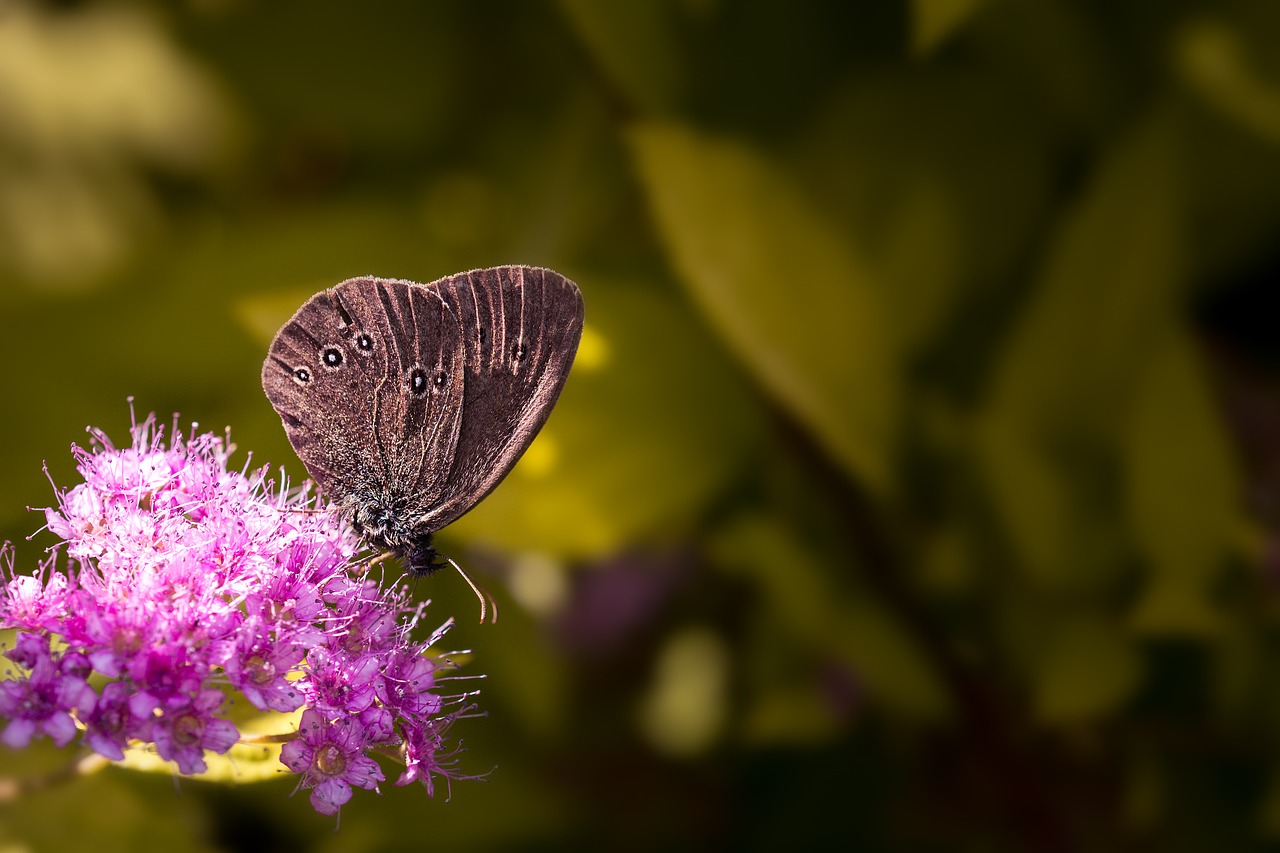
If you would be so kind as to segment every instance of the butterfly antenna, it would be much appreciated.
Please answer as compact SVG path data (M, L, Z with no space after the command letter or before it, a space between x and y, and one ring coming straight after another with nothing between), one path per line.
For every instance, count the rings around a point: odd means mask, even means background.
M462 568L456 561L446 555L441 555L461 576L471 588L480 602L480 622L484 624L490 605L493 613L492 623L496 624L498 620L498 605L496 601L487 591L482 589Z

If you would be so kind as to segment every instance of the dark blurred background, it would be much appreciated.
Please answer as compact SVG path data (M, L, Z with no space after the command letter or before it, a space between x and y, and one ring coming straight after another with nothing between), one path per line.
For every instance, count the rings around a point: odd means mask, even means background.
M427 280L501 262L554 266L583 287L587 330L570 383L542 436L497 493L439 538L502 602L499 625L479 627L472 593L450 573L418 584L434 618L459 617L448 646L473 649L488 718L463 723L464 770L494 773L428 799L421 787L357 793L335 826L289 792L292 779L228 786L114 769L26 796L0 809L0 848L19 850L301 850L770 848L839 844L858 851L1255 850L1280 842L1280 539L1280 297L1280 3L1146 0L572 0L497 3L297 0L0 3L0 536L15 541L19 568L33 566L50 542L37 508L75 479L69 448L91 424L126 442L130 408L231 433L243 454L305 476L259 386L259 368L272 333L309 294L359 273ZM1 750L0 771L17 776L66 756Z

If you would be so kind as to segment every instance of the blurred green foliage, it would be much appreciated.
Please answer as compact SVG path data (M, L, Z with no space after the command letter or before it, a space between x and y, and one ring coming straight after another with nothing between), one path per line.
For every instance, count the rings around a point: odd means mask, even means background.
M1280 840L1280 672L1276 624L1280 513L1280 349L1274 329L1280 251L1280 7L1269 0L882 0L780 4L756 0L578 0L492 4L235 0L0 4L0 397L0 524L25 568L42 555L41 507L74 478L68 446L91 424L124 441L129 406L232 430L238 446L304 477L257 382L271 334L309 294L358 273L426 280L500 262L551 265L582 285L588 332L571 380L542 436L499 490L440 538L503 602L497 627L476 627L470 591L446 575L419 584L438 618L460 617L449 643L473 650L489 718L465 724L468 770L495 772L430 803L419 788L356 796L335 832L280 780L236 788L113 769L0 804L0 847L22 849L332 850L842 846L880 850L1262 849ZM0 753L3 776L31 779L69 758L41 749Z

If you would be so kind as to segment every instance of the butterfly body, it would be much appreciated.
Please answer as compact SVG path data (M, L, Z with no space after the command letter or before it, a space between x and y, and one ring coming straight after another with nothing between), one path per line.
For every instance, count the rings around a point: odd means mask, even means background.
M511 265L462 273L425 285L402 280L367 277L351 279L311 297L277 333L263 367L262 385L310 475L374 546L402 557L408 570L426 574L438 566L431 535L472 508L504 478L545 422L567 377L583 329L583 303L577 286L551 270Z

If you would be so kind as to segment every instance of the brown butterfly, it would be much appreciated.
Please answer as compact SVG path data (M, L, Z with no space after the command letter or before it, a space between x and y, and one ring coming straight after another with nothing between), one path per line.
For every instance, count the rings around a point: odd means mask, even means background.
M523 266L504 266L456 274L425 285L409 281L366 277L349 279L310 298L275 335L262 371L263 389L281 419L291 444L313 478L375 547L400 557L409 571L426 575L445 565L432 543L432 535L473 508L505 477L544 424L568 376L583 330L584 306L576 284L552 270Z

